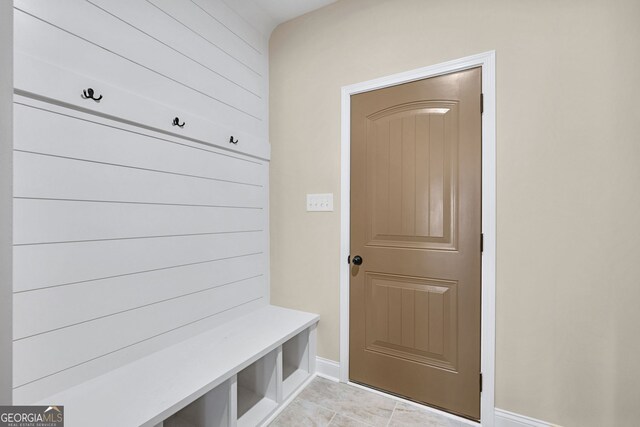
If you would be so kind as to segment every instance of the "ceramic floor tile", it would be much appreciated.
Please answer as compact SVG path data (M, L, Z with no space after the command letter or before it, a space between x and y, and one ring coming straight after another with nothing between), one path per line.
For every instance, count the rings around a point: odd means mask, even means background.
M335 414L335 412L303 400L296 399L289 405L283 411L270 425L270 427L323 427L328 426Z
M322 378L316 378L299 394L298 398L316 403L324 407L332 406L335 402L340 400L341 389L339 384Z
M453 419L438 414L427 410L424 410L416 406L400 402L399 402L395 409L389 425L393 427L410 426L439 427L457 427L466 426L466 425Z
M386 426L392 414L396 401L349 385L334 382L320 378L316 378L299 396L299 399L314 403L348 417L361 422L375 426Z
M341 414L336 414L329 425L329 427L370 427L370 425L354 419L348 417Z
M316 426L345 427L404 427L411 426L434 427L469 427L471 424L438 414L415 405L404 403L358 387L332 381L317 377L311 382L271 425L273 427L293 427Z

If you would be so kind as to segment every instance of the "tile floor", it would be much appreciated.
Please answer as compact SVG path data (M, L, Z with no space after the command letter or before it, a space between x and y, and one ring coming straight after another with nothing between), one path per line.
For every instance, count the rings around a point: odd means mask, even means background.
M327 426L338 427L383 426L467 427L473 424L443 416L420 408L414 405L409 404L352 386L317 377L298 395L270 425L270 427L303 427L307 426L318 427Z

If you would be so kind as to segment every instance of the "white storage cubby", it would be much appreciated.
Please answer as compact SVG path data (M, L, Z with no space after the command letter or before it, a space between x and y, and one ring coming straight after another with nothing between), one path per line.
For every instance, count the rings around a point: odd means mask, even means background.
M251 427L260 425L279 404L278 393L277 374L279 349L275 349L246 368L241 371L237 374L237 423L238 427L247 426Z
M229 321L222 327L213 329L127 365L88 383L51 397L55 401L61 401L74 409L68 424L72 427L94 426L99 427L110 427L114 425L153 427L262 427L276 417L278 413L312 377L315 372L317 315L274 306L267 306L245 316ZM96 423L89 422L100 407L100 401L109 401L112 406L122 408L114 422Z
M282 347L283 377L282 390L284 399L288 398L293 392L309 378L310 374L309 345L309 329L306 329L284 343Z
M231 411L232 391L231 387L232 379L226 381L201 397L168 419L164 421L163 427L229 427L232 416Z

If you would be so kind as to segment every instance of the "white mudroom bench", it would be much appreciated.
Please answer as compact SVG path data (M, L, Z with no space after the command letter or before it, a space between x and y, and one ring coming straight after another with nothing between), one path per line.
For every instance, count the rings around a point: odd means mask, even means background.
M201 427L258 426L263 423L301 386L315 373L315 357L316 329L319 315L269 305L207 331L42 400L41 405L64 405L66 427L188 426Z

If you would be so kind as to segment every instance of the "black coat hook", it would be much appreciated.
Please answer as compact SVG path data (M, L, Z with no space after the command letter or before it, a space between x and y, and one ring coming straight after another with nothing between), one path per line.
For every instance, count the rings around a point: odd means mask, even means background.
M87 88L89 89L83 90L83 98L86 99L91 99L95 101L99 101L104 97L101 95L97 98L94 97L94 90L91 88Z
M229 143L236 144L240 141L236 138L235 142L234 139L234 138L235 137L231 136L230 137Z
M180 121L178 117L175 117L173 120L172 124L173 126L177 126L181 128L183 128L184 127L186 123L184 122L181 124L179 123Z

